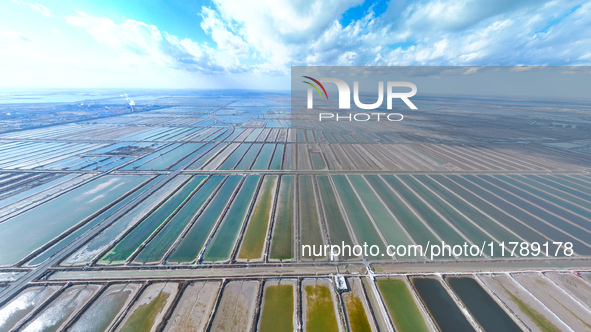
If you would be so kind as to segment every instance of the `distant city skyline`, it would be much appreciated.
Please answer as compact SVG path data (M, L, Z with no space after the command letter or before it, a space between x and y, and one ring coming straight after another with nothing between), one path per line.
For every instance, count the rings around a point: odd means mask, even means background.
M237 88L289 90L290 86L289 74L291 65L344 65L367 66L423 65L427 66L550 65L554 66L591 65L591 1L415 1L309 1L267 0L258 5L238 0L179 1L68 1L58 0L38 1L11 0L0 3L0 88Z

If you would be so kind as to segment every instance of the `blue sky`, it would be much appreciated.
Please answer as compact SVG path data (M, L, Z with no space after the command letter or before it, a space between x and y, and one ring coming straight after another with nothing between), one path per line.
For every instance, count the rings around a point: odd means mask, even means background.
M100 1L32 0L1 0L0 5L0 87L9 88L65 87L162 88L236 88L289 89L290 65L471 65L591 65L591 1L495 0L420 1L302 0L264 0L258 1L228 0L195 1L175 0L106 0Z

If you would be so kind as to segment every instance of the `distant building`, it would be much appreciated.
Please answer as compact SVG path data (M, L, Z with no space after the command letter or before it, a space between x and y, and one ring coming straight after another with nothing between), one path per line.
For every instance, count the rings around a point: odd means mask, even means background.
M346 282L345 277L342 275L335 275L334 278L335 284L339 292L343 292L348 290L348 286Z

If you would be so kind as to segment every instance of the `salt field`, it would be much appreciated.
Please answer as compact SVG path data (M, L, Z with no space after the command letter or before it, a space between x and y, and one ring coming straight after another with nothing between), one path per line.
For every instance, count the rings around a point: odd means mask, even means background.
M378 122L319 124L301 117L291 109L289 94L234 91L224 95L202 92L138 102L137 110L78 121L0 133L0 331L353 331L583 331L591 329L591 181L588 151L538 143L562 139L553 126L530 138L522 137L521 116L538 116L535 109L518 115L503 111L507 140L498 143L482 133L499 129L486 112L449 112L455 121L478 125L481 134L460 126L453 135L439 125L446 121L439 112L427 110L394 130ZM363 248L364 243L368 251L331 253L331 246ZM450 248L436 253L432 249L446 245Z

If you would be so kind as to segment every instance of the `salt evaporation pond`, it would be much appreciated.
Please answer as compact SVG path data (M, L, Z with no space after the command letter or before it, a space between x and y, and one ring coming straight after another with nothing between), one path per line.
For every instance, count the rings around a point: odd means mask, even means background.
M101 177L35 208L25 212L5 222L0 225L0 265L13 265L24 258L33 251L76 224L94 214L144 181L148 180L150 176L131 176L109 175ZM64 214L64 209L69 212Z

